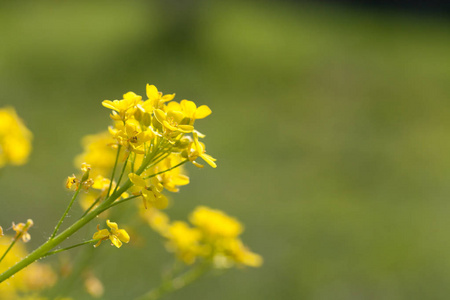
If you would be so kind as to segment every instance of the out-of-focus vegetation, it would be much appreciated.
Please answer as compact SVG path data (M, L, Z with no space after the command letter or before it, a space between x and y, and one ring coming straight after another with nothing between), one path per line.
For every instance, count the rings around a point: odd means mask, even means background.
M214 117L206 120L208 152L218 158L218 169L191 170L193 182L181 191L168 211L175 219L183 219L198 203L222 209L244 221L246 225L245 239L251 248L265 257L262 269L233 270L220 277L208 277L166 299L446 299L450 293L450 138L450 29L448 21L425 17L276 2L199 2L176 6L172 1L59 1L2 3L0 10L0 106L14 105L34 135L34 151L27 166L3 168L0 179L0 223L5 229L11 221L35 220L30 247L38 246L49 234L71 196L63 187L64 179L74 171L73 159L81 150L80 140L84 135L101 131L108 125L106 109L100 106L103 99L116 99L129 90L143 95L145 83L155 84L159 89L212 107ZM106 286L105 299L121 299L140 294L159 283L159 274L171 261L157 235L147 230L146 239L140 239L135 233L134 244L119 250L107 247L97 249L95 271ZM76 284L70 288L75 299L88 299L81 287ZM85 235L92 236L94 225Z

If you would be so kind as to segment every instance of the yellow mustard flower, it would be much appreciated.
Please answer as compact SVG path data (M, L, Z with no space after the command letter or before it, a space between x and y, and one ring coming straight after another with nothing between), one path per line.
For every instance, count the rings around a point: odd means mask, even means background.
M4 235L3 230L3 229L0 225L0 237L2 237Z
M159 91L158 90L154 85L147 84L146 89L146 94L148 98L142 105L144 111L149 112L147 113L152 113L154 109L162 108L160 107L166 102L171 101L175 96L175 94L169 94L163 95L163 93Z
M67 189L71 189L74 188L75 190L78 189L80 181L79 181L75 175L74 173L72 176L68 176L67 180L66 181L66 185L65 185Z
M134 119L129 119L123 125L123 122L117 122L116 127L110 130L111 133L120 145L124 146L127 150L132 151L139 154L144 154L144 144L154 138L153 132L149 130L143 131L142 130L139 122Z
M122 100L114 100L112 101L108 100L104 100L101 104L105 107L113 110L111 117L114 120L126 120L127 118L127 113L130 109L134 107L141 101L142 97L132 92L127 92L129 93L124 94Z
M2 167L6 164L18 165L22 165L27 162L32 146L31 147L32 133L25 126L22 120L18 116L15 110L11 106L6 108L0 109L0 167Z
M16 232L16 239L21 238L22 238L23 242L28 242L31 238L30 234L28 232L29 228L33 226L34 222L30 219L28 219L26 223L20 223L16 225L13 221L12 225L12 229Z
M110 222L110 220L105 221L110 229L111 230L104 229L100 230L98 225L98 228L97 226L98 231L93 235L93 239L95 240L99 240L97 244L93 247L98 247L101 243L104 239L105 240L109 239L112 242L110 243L118 248L122 247L122 242L127 243L130 241L130 237L127 232L123 229L119 229L117 223L113 222Z
M196 226L201 230L208 236L213 237L236 237L243 232L243 226L238 220L227 215L223 212L219 210L212 209L204 206L199 206L192 212L189 219L192 224Z
M182 124L183 120L185 117L183 113L179 111L171 110L165 112L159 108L154 110L155 117L158 122L163 125L165 129L171 132L189 133L193 131L194 127L190 125Z
M211 167L216 168L217 164L215 163L216 159L206 153L205 146L203 143L198 141L198 137L199 135L195 130L193 133L193 141L188 145L187 149L182 152L182 156L187 158L190 161L196 166L200 168L204 168L202 167L204 166L195 161L199 157L200 157L210 165Z
M202 105L198 107L196 105L193 101L183 100L179 103L182 109L182 111L187 118L189 118L189 125L193 125L196 119L202 119L208 116L212 113L211 109L207 106L206 105Z
M143 199L144 207L148 208L146 207L148 202L151 206L159 209L163 209L167 207L168 201L167 197L162 194L163 186L155 176L150 179L151 184L149 186L146 181L143 177L133 173L129 173L128 176L130 180L134 185L138 191L135 195L141 195Z

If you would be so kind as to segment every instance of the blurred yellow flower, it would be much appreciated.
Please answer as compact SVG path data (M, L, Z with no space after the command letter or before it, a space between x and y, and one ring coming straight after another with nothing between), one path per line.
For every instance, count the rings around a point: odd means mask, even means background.
M32 134L25 126L22 120L17 115L13 107L8 107L6 108L0 109L0 167L2 167L6 164L19 165L25 164L27 161L32 148L31 144Z

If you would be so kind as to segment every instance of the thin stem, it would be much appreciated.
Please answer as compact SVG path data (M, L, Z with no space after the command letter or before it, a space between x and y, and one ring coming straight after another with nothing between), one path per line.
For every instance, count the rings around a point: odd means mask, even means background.
M56 235L63 221L67 215L70 210L82 187L82 185L80 182L79 185L70 202L64 213L58 223L55 229L50 238L51 239L53 239Z
M11 249L17 241L19 237L20 236L16 236L12 242L11 243L7 250L6 250L0 259L0 264L1 262Z
M77 244L64 248L63 248L56 250L47 252L46 254L41 257L45 257L58 253L68 250L84 245L88 244L99 241L97 240L92 239L92 240L87 241Z
M113 202L108 208L110 208L120 204L128 201L141 196L142 195L133 195L135 196L131 196L127 198Z
M102 196L100 195L91 205L83 214L80 218L82 218L91 211L94 206L101 200Z
M116 169L120 153L121 147L121 145L119 145L113 169L111 177L111 179L107 194L106 194L109 198L110 194L110 193L114 179Z
M124 164L120 175L117 183L116 184L115 188L113 193L116 192L122 179L124 173L128 162L129 158L130 155L128 153L126 160Z
M196 280L206 273L209 269L210 264L201 264L196 267L175 278L167 280L162 282L161 285L144 295L140 297L136 298L136 300L155 300L160 298L165 295L173 292L182 288L183 288Z
M148 176L143 179L148 179L158 175L172 170L180 166L189 161L190 160L186 160L170 168L165 170Z

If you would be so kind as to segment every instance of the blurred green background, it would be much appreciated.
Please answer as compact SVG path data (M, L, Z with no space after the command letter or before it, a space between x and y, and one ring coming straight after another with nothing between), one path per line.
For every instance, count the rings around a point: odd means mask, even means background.
M74 172L73 158L82 151L80 140L84 135L100 132L109 125L109 111L100 105L103 99L117 99L130 90L145 96L145 83L154 84L165 93L177 93L176 100L187 99L212 107L213 115L198 123L199 130L207 135L208 152L218 159L219 168L190 169L191 184L174 197L174 206L168 211L174 219L183 219L198 204L221 209L245 222L244 242L266 259L261 269L231 270L219 277L209 276L165 299L447 299L450 292L450 184L450 81L450 23L446 19L395 12L377 12L336 6L255 1L198 2L156 1L100 1L1 2L0 7L0 106L13 105L34 134L34 150L27 166L3 168L0 180L0 224L5 228L13 221L35 220L29 250L46 240L72 195L63 188L64 179ZM130 299L157 285L161 271L170 263L171 256L166 253L158 236L147 230L142 240L119 250L106 245L98 249L93 268L106 287L104 299ZM90 299L77 282L70 293L76 299ZM82 211L77 207L70 216L75 219Z

